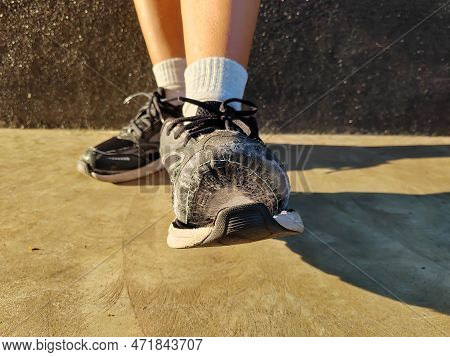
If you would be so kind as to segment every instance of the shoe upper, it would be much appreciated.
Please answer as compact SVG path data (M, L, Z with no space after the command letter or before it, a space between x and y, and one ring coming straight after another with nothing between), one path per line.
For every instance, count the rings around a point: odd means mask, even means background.
M90 171L101 174L111 174L136 169L150 163L159 158L159 144L160 132L163 120L172 117L179 117L181 114L181 106L173 106L165 97L164 89L159 88L151 93L138 93L129 97L124 101L127 103L136 96L145 96L147 100L144 106L142 106L135 117L130 122L127 126L123 127L119 134L97 145L86 150L80 159L88 165Z
M261 202L274 214L281 212L287 205L290 189L289 182L286 172L279 161L265 145L259 137L257 123L254 115L257 109L251 102L237 99L230 99L224 102L200 102L186 98L180 99L199 106L196 116L169 119L164 121L162 129L160 150L162 162L168 171L172 181L173 205L178 222L196 227L210 224L214 219L218 209L239 203ZM245 110L236 110L231 105L234 101L245 105Z

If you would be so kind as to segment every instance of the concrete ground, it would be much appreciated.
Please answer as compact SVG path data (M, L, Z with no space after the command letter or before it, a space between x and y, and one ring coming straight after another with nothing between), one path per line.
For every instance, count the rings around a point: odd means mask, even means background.
M0 258L0 332L1 336L34 335L116 335L283 336L450 335L450 137L404 137L283 135L266 138L288 165L293 189L290 205L302 213L307 231L301 236L242 245L186 250L170 250L165 243L167 228L173 217L167 176L162 173L149 180L121 185L101 183L75 172L75 161L86 147L108 137L110 131L0 130Z

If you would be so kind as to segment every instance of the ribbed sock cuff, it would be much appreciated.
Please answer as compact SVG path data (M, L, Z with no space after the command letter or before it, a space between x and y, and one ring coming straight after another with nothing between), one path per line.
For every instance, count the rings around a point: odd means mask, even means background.
M194 62L187 67L185 72L186 92L186 97L203 101L223 101L227 99L234 98L242 99L247 81L248 77L246 69L236 61L222 57L210 57L203 58ZM191 116L196 114L197 107L186 102L183 107L183 112L185 116Z
M152 69L156 80L157 86L166 89L167 95L168 97L177 96L184 96L185 92L185 83L184 74L186 67L186 60L183 58L171 58L160 62L154 65Z

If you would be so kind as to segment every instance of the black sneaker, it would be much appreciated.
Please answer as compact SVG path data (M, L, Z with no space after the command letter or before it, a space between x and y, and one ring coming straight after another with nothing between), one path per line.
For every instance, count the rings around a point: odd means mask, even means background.
M77 166L78 171L101 181L116 183L130 181L155 173L163 168L160 159L159 150L160 132L163 120L168 118L181 116L181 107L170 104L162 88L158 88L154 93L138 93L129 97L124 101L127 103L136 96L141 95L148 97L148 101L139 111L136 117L117 135L93 147L88 148L78 161Z
M259 137L257 123L253 116L257 109L251 102L238 99L230 99L224 102L201 102L186 98L179 99L198 106L197 116L165 120L162 128L160 149L162 162L168 171L173 185L173 203L176 219L170 226L167 241L170 248L186 248L200 245L227 244L241 243L285 235L297 234L303 232L303 224L297 212L286 210L290 191L289 181L285 170L277 158L265 145ZM239 111L230 106L234 102L242 103L245 108Z

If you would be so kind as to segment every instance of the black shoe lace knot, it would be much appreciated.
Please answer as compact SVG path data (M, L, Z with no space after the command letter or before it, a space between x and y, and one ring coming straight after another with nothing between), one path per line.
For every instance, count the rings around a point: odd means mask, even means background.
M215 131L217 129L236 130L244 133L250 137L259 140L257 121L254 117L258 108L251 101L235 98L231 98L222 102L203 102L188 98L183 97L179 97L178 101L186 102L195 105L200 108L196 116L171 119L167 127L167 132L169 133L176 128L178 129L173 133L176 140L182 133L186 133L185 144L192 138ZM237 110L230 104L239 103L245 107L245 110ZM249 130L244 130L243 125Z

